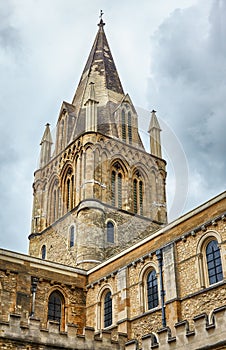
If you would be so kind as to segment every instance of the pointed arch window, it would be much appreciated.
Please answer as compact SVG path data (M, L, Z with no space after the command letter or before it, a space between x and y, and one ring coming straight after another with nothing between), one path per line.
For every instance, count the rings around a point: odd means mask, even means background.
M61 322L62 312L62 303L63 299L62 295L58 292L55 291L50 295L48 303L48 320L56 321L60 323Z
M59 217L60 213L60 200L59 196L60 192L59 185L59 181L57 177L52 184L50 188L49 196L50 198L48 209L48 211L49 219L51 223L56 221Z
M114 243L115 239L115 226L112 221L108 221L107 224L107 242L112 243Z
M104 301L104 327L108 327L108 326L112 325L112 296L110 291L108 291L105 296Z
M71 209L70 208L70 204L71 190L71 181L69 178L67 181L67 210Z
M122 140L125 141L126 141L126 121L125 114L125 110L122 110Z
M129 142L127 143L132 144L132 113L131 113L129 105L126 104L122 110L121 113L121 132L122 140L125 142Z
M62 118L61 122L60 131L60 146L61 150L63 149L64 145L64 121Z
M158 295L158 283L157 279L156 272L157 271L153 270L149 272L147 276L147 294L148 308L149 310L154 308L158 306L159 302Z
M116 162L113 167L113 169L111 173L111 203L113 206L117 206L120 210L122 207L122 185L123 181L122 170L121 165L117 162Z
M137 214L143 215L143 192L144 194L143 186L143 182L140 175L139 171L136 171L135 176L133 180L133 203L134 213L139 213Z
M69 168L67 172L67 174L65 180L65 202L66 210L69 211L73 208L74 202L74 194L73 196L74 190L74 176L72 170L72 168Z
M217 240L212 240L207 244L206 249L206 257L208 273L209 283L210 285L218 282L222 280L223 278L222 266L221 259L220 251Z
M132 144L132 123L131 112L128 112L128 135L129 143Z
M56 220L58 215L56 214L58 214L57 201L57 191L55 188L54 192L53 197L54 195L53 201L54 209L53 207L54 213L53 221L54 221Z

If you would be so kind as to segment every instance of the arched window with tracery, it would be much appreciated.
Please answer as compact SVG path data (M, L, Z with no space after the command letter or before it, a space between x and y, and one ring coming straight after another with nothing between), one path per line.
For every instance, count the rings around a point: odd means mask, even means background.
M143 186L143 182L139 171L136 171L136 172L133 178L133 205L134 213L139 213L137 214L143 215L143 195L144 191Z
M158 283L157 279L156 272L157 271L153 270L149 272L147 276L147 296L148 308L149 310L154 308L158 306L159 302L158 293Z
M107 242L112 243L116 242L115 241L115 226L113 222L112 221L108 221L107 224Z
M208 274L209 282L210 285L218 282L222 280L223 278L222 266L221 259L220 251L217 240L212 240L207 244L206 249L206 258Z
M111 174L111 203L113 206L117 206L120 210L122 207L122 194L123 178L121 164L120 166L119 162L116 162L113 166L113 168Z
M60 323L61 323L62 315L63 296L57 291L55 291L51 293L51 294L48 301L48 320L56 321Z

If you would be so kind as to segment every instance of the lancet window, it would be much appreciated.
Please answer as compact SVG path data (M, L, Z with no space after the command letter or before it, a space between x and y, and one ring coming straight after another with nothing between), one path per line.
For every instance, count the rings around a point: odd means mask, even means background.
M114 206L116 206L121 209L122 207L122 184L123 180L121 164L120 166L119 162L116 162L113 167L111 174L111 204Z
M126 108L123 108L121 114L121 126L122 140L125 142L129 142L127 143L132 144L132 115L130 110L128 110L128 105L126 105Z
M143 182L139 171L136 171L136 172L133 178L133 203L134 213L139 213L137 214L143 215L143 195L144 191L143 186Z
M61 209L60 200L61 202L60 192L59 183L58 179L55 179L52 186L50 188L50 196L51 200L50 201L49 212L50 218L50 222L54 222L59 218L60 214L60 207Z
M66 210L69 211L73 208L74 202L74 176L71 168L69 168L67 172L67 174L65 178L65 185L64 183L65 192L64 190L65 202Z

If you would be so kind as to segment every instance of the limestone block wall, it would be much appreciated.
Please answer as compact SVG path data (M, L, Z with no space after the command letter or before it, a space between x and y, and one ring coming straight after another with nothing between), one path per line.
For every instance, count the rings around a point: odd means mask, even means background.
M79 207L67 214L41 233L37 233L30 236L29 255L41 258L42 245L46 245L46 259L64 264L70 266L76 266L87 269L92 267L140 240L152 232L157 230L159 226L157 223L153 223L150 219L146 219L137 215L132 214L122 210L115 210L114 207L105 205L96 200L88 200L80 203ZM112 220L115 225L114 243L108 243L106 226L107 220ZM74 245L70 248L70 228L74 226L75 237L74 238Z
M49 321L47 327L43 328L38 318L31 318L25 320L27 321L22 320L20 315L15 314L11 314L8 321L0 321L0 347L5 350L18 349L41 350L66 349L71 349L84 350L88 349L103 350L123 350L125 342L127 338L125 334L117 334L117 340L113 339L112 333L108 331L96 332L90 327L85 327L82 334L78 334L76 325L72 324L66 324L66 331L63 332L59 330L59 325L53 321Z
M226 338L225 334L226 320L226 307L225 306L215 309L210 320L206 313L198 315L193 318L194 322L194 327L191 331L187 320L176 323L173 331L168 327L156 330L156 333L148 333L143 335L140 349L143 350L157 349L164 350L177 350L181 349L188 350L196 350L213 349L218 350L226 349ZM125 350L138 350L138 343L136 339L130 341L125 344Z
M62 300L61 323L57 325L63 332L67 323L77 324L78 332L82 332L86 321L85 316L86 294L85 290L86 282L86 276L84 271L73 269L65 266L44 261L27 256L2 250L1 249L0 254L0 320L7 322L11 313L19 315L23 321L27 319L32 315L40 320L41 326L45 328L48 322L48 302L50 294L54 291L60 293ZM34 296L32 291L33 277L37 279Z

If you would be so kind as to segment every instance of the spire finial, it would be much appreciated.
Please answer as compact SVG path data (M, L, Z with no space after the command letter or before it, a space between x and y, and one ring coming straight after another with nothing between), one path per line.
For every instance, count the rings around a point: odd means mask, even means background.
M106 24L102 21L104 20L102 18L104 13L101 9L100 12L100 17L99 15L100 21L98 25L100 28L104 28L102 27Z

